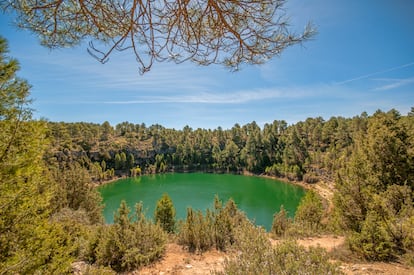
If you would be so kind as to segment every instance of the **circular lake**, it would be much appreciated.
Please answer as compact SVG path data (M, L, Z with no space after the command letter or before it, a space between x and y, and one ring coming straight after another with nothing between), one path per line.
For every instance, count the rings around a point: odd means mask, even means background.
M225 203L230 197L235 201L239 209L245 212L248 217L258 225L264 226L268 230L270 230L274 213L283 205L291 217L293 217L300 200L305 193L304 189L298 186L262 177L222 174L194 173L175 173L171 174L144 175L140 177L124 179L99 187L105 206L103 214L107 223L112 223L114 214L120 206L121 200L125 200L130 208L134 209L135 203L142 201L148 217L152 217L155 209L156 203L165 192L171 197L177 212L176 219L185 219L187 206L201 211L213 207L214 196L217 195Z

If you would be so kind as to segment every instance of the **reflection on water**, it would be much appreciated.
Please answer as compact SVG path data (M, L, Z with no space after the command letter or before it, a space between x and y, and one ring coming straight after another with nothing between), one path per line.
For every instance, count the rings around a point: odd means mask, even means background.
M148 175L135 178L123 179L99 188L105 205L104 214L105 220L109 223L113 223L113 215L120 205L121 200L125 200L132 210L136 202L142 201L147 212L147 216L152 218L156 203L163 193L168 193L172 200L177 212L177 219L185 219L187 206L202 210L212 207L215 194L223 201L233 198L239 208L245 212L250 219L269 230L271 226L273 215L279 209L282 204L292 217L300 200L305 192L303 188L266 178L236 175L222 174L192 173L176 173L174 174Z

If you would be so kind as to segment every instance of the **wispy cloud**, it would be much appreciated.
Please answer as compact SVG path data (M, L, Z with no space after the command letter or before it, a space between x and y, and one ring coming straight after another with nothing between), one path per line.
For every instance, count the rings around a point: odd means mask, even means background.
M169 103L189 103L212 104L243 104L253 102L276 100L296 99L301 100L308 98L317 97L327 95L335 96L341 94L348 94L340 92L344 89L339 89L336 87L325 85L316 85L318 86L306 87L277 87L258 89L236 91L218 92L197 92L168 95L166 96L141 96L123 100L112 100L101 102L107 104L146 104Z
M194 92L190 94L177 94L169 96L146 96L140 97L136 99L116 101L108 101L104 103L111 104L141 104L164 103L191 103L214 104L238 104L247 103L253 101L257 101L275 98L285 97L282 91L276 90L256 90L252 91L243 91L230 93Z
M408 67L414 66L414 62L410 62L399 66L397 66L383 70L370 73L359 76L349 79L342 81L336 83L336 85L341 85L345 84L359 80L365 79L381 74L397 70L402 69Z
M375 91L383 91L390 90L394 89L414 83L414 77L410 77L412 78L396 79L387 79L389 78L384 79L384 78L379 79L375 79L373 80L382 81L391 82L391 83L372 89Z

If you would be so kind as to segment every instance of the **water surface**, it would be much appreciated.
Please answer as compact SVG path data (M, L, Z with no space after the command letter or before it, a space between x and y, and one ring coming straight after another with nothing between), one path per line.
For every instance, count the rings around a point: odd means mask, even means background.
M226 174L188 173L146 175L140 177L124 179L99 187L105 206L104 213L105 221L112 224L114 215L120 204L121 200L125 200L132 210L136 202L142 201L149 217L153 216L156 203L163 194L167 192L173 201L177 214L177 219L185 219L186 209L190 206L194 209L204 210L213 206L213 201L216 193L223 202L231 198L235 201L239 208L246 213L248 217L258 225L264 226L268 231L271 227L273 214L280 209L280 205L284 205L292 218L300 200L305 192L303 188L271 179L258 177Z

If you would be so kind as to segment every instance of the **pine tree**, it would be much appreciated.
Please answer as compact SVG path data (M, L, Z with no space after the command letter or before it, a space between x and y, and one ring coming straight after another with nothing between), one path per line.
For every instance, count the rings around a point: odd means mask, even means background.
M123 169L122 168L122 162L120 154L117 153L115 156L115 170Z
M170 233L174 232L175 228L175 218L176 212L172 201L168 194L164 193L162 197L158 200L154 214L154 218L156 223L159 223L162 228L167 232Z
M346 169L339 170L336 186L337 190L335 194L335 208L341 228L350 233L349 244L353 250L367 259L378 260L391 260L395 255L402 254L408 251L414 251L412 230L407 227L414 218L413 206L413 185L414 187L412 144L409 137L409 130L408 117L403 120L397 111L393 110L386 113L378 111L368 119L367 127L362 129L356 134L352 154L345 164Z
M51 48L62 47L71 47L81 44L85 38L92 39L88 52L103 63L107 61L113 51L131 51L133 59L137 61L142 73L148 72L155 61L168 61L179 63L190 60L200 65L221 64L234 70L238 69L241 64L261 64L271 57L279 56L285 48L306 41L316 33L310 23L301 34L297 34L292 30L285 12L285 1L262 0L258 1L174 1L160 0L154 4L150 1L111 1L106 4L96 4L80 1L70 1L61 6L60 1L41 3L37 0L26 0L24 1L0 1L0 9L16 14L19 27L28 29L36 34L43 44ZM107 49L97 49L96 44Z
M73 252L70 240L60 225L49 221L51 208L49 203L53 193L54 185L48 174L48 170L43 160L43 155L46 149L46 131L45 122L31 121L31 111L29 107L29 84L25 81L16 76L19 66L17 61L7 56L8 48L6 40L0 37L0 270L2 274L55 273L63 273L68 271Z
M55 173L54 177L57 184L58 192L55 192L52 202L56 212L66 208L71 209L74 211L84 211L89 222L87 223L95 224L103 222L102 210L103 206L101 203L102 199L97 189L92 186L90 177L87 170L77 163L73 163Z

